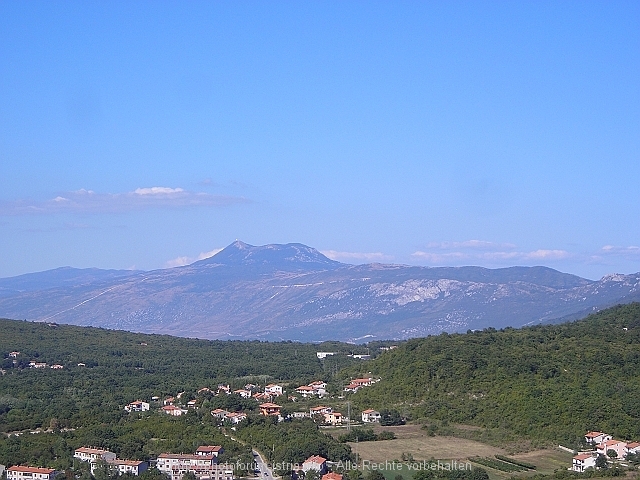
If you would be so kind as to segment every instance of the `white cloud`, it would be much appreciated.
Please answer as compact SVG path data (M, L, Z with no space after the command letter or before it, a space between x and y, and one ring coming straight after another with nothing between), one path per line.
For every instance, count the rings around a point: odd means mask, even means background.
M138 188L132 192L120 193L97 193L91 190L83 189L59 195L49 200L40 201L18 200L0 203L0 216L38 214L75 213L117 213L148 208L179 208L199 206L222 206L248 202L246 198L241 197L185 191L181 188L159 187Z
M332 250L325 250L320 252L331 259L338 261L342 260L349 261L380 262L389 261L393 259L391 255L386 255L380 252L343 252Z
M191 264L197 261L206 259L211 257L220 252L223 248L218 248L207 252L202 252L198 255L196 257L182 256L176 258L165 262L165 268L171 268L183 266Z
M468 251L458 250L446 252L438 251L417 251L412 254L413 258L423 261L433 265L458 265L463 263L472 264L479 264L508 262L512 263L517 262L552 261L565 259L571 257L571 253L564 250L553 250L539 249L530 252L497 250L495 251ZM460 246L460 242L452 242L447 245L452 245L456 243ZM493 244L497 246L500 244Z
M137 188L133 193L140 195L166 195L185 192L182 188L157 187L152 187L148 188Z
M608 255L612 255L633 256L640 255L640 247L636 246L629 246L625 247L610 245L606 245L601 248L600 254Z

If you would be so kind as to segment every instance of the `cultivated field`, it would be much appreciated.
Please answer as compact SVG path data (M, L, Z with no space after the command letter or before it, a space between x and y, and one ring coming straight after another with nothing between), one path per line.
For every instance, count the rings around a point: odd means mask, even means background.
M394 427L375 427L376 432L383 430L393 431L397 438L394 440L371 442L350 443L351 447L359 456L361 460L377 463L402 459L403 454L409 454L417 461L433 459L465 461L472 457L492 457L497 454L506 455L512 458L522 460L538 467L535 471L518 472L508 473L473 464L476 467L484 468L489 474L491 480L505 480L514 476L525 477L537 474L551 474L557 469L567 469L571 464L571 454L555 449L536 450L525 453L509 455L505 450L472 440L448 436L430 436L417 425L407 425ZM393 480L396 476L401 476L406 480L411 479L414 472L407 469L399 471L383 471L388 480Z
M417 425L407 425L394 427L383 427L384 430L394 431L397 439L373 442L349 443L362 459L378 462L388 460L400 460L403 453L412 455L415 460L427 460L432 458L441 459L465 459L471 456L492 456L496 454L506 454L504 450L471 440L444 436L430 436Z

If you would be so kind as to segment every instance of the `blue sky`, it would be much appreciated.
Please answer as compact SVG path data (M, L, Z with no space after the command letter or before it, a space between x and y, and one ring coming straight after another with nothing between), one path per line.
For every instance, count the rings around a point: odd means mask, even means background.
M376 261L425 265L545 265L594 279L611 272L640 272L640 3L635 1L427 2L21 2L0 2L0 277L64 266L153 269L182 264L201 258L238 239L253 244L300 242L317 248L338 260L354 263Z

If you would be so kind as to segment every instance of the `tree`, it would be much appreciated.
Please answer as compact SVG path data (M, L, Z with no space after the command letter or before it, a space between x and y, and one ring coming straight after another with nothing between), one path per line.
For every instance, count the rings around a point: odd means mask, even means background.
M189 471L190 472L186 472L182 477L182 480L197 480L197 479L194 473Z
M596 468L606 468L607 466L607 458L603 455L599 455L597 456L595 464Z
M616 451L612 449L608 449L606 453L609 458L614 459L618 457L618 455Z
M397 410L381 410L380 415L381 413L380 426L387 426L402 425L406 422L402 418L400 414Z
M384 475L381 471L377 470L373 470L369 472L368 472L366 476L365 475L365 480L385 480L385 476Z

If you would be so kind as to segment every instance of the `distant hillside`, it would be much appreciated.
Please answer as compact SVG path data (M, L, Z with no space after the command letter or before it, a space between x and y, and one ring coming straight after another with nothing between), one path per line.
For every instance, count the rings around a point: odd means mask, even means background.
M446 424L463 423L501 430L536 440L576 445L585 431L594 430L609 432L623 439L640 439L640 302L607 309L575 323L500 330L491 329L464 334L445 334L412 340L366 364L366 370L382 378L380 382L354 394L353 399L361 409L391 407ZM359 372L348 370L341 374L346 378Z
M274 378L298 385L325 376L325 366L334 370L358 361L343 355L332 357L330 362L320 362L315 354L319 350L362 353L367 351L365 347L336 343L315 345L290 342L230 341L212 341L114 331L95 328L57 325L0 319L0 359L4 373L0 377L0 432L45 426L55 417L60 426L73 427L81 425L117 422L124 414L121 407L138 398L148 399L153 396L174 395L182 390L193 396L197 389L204 387L215 388L220 381L241 389L247 382L260 383ZM59 370L27 368L31 360L51 365L60 363L64 368ZM9 352L20 352L16 359L9 357Z
M471 329L512 327L551 322L569 316L584 315L612 305L640 299L640 275L609 275L598 281L592 281L544 267L517 267L490 269L478 267L433 268L375 264L353 266L331 260L313 248L299 244L253 246L237 241L214 256L184 267L143 272L62 269L0 280L0 316L32 320L211 339L247 339L312 341L335 340L350 341L412 338L443 332L461 332Z

